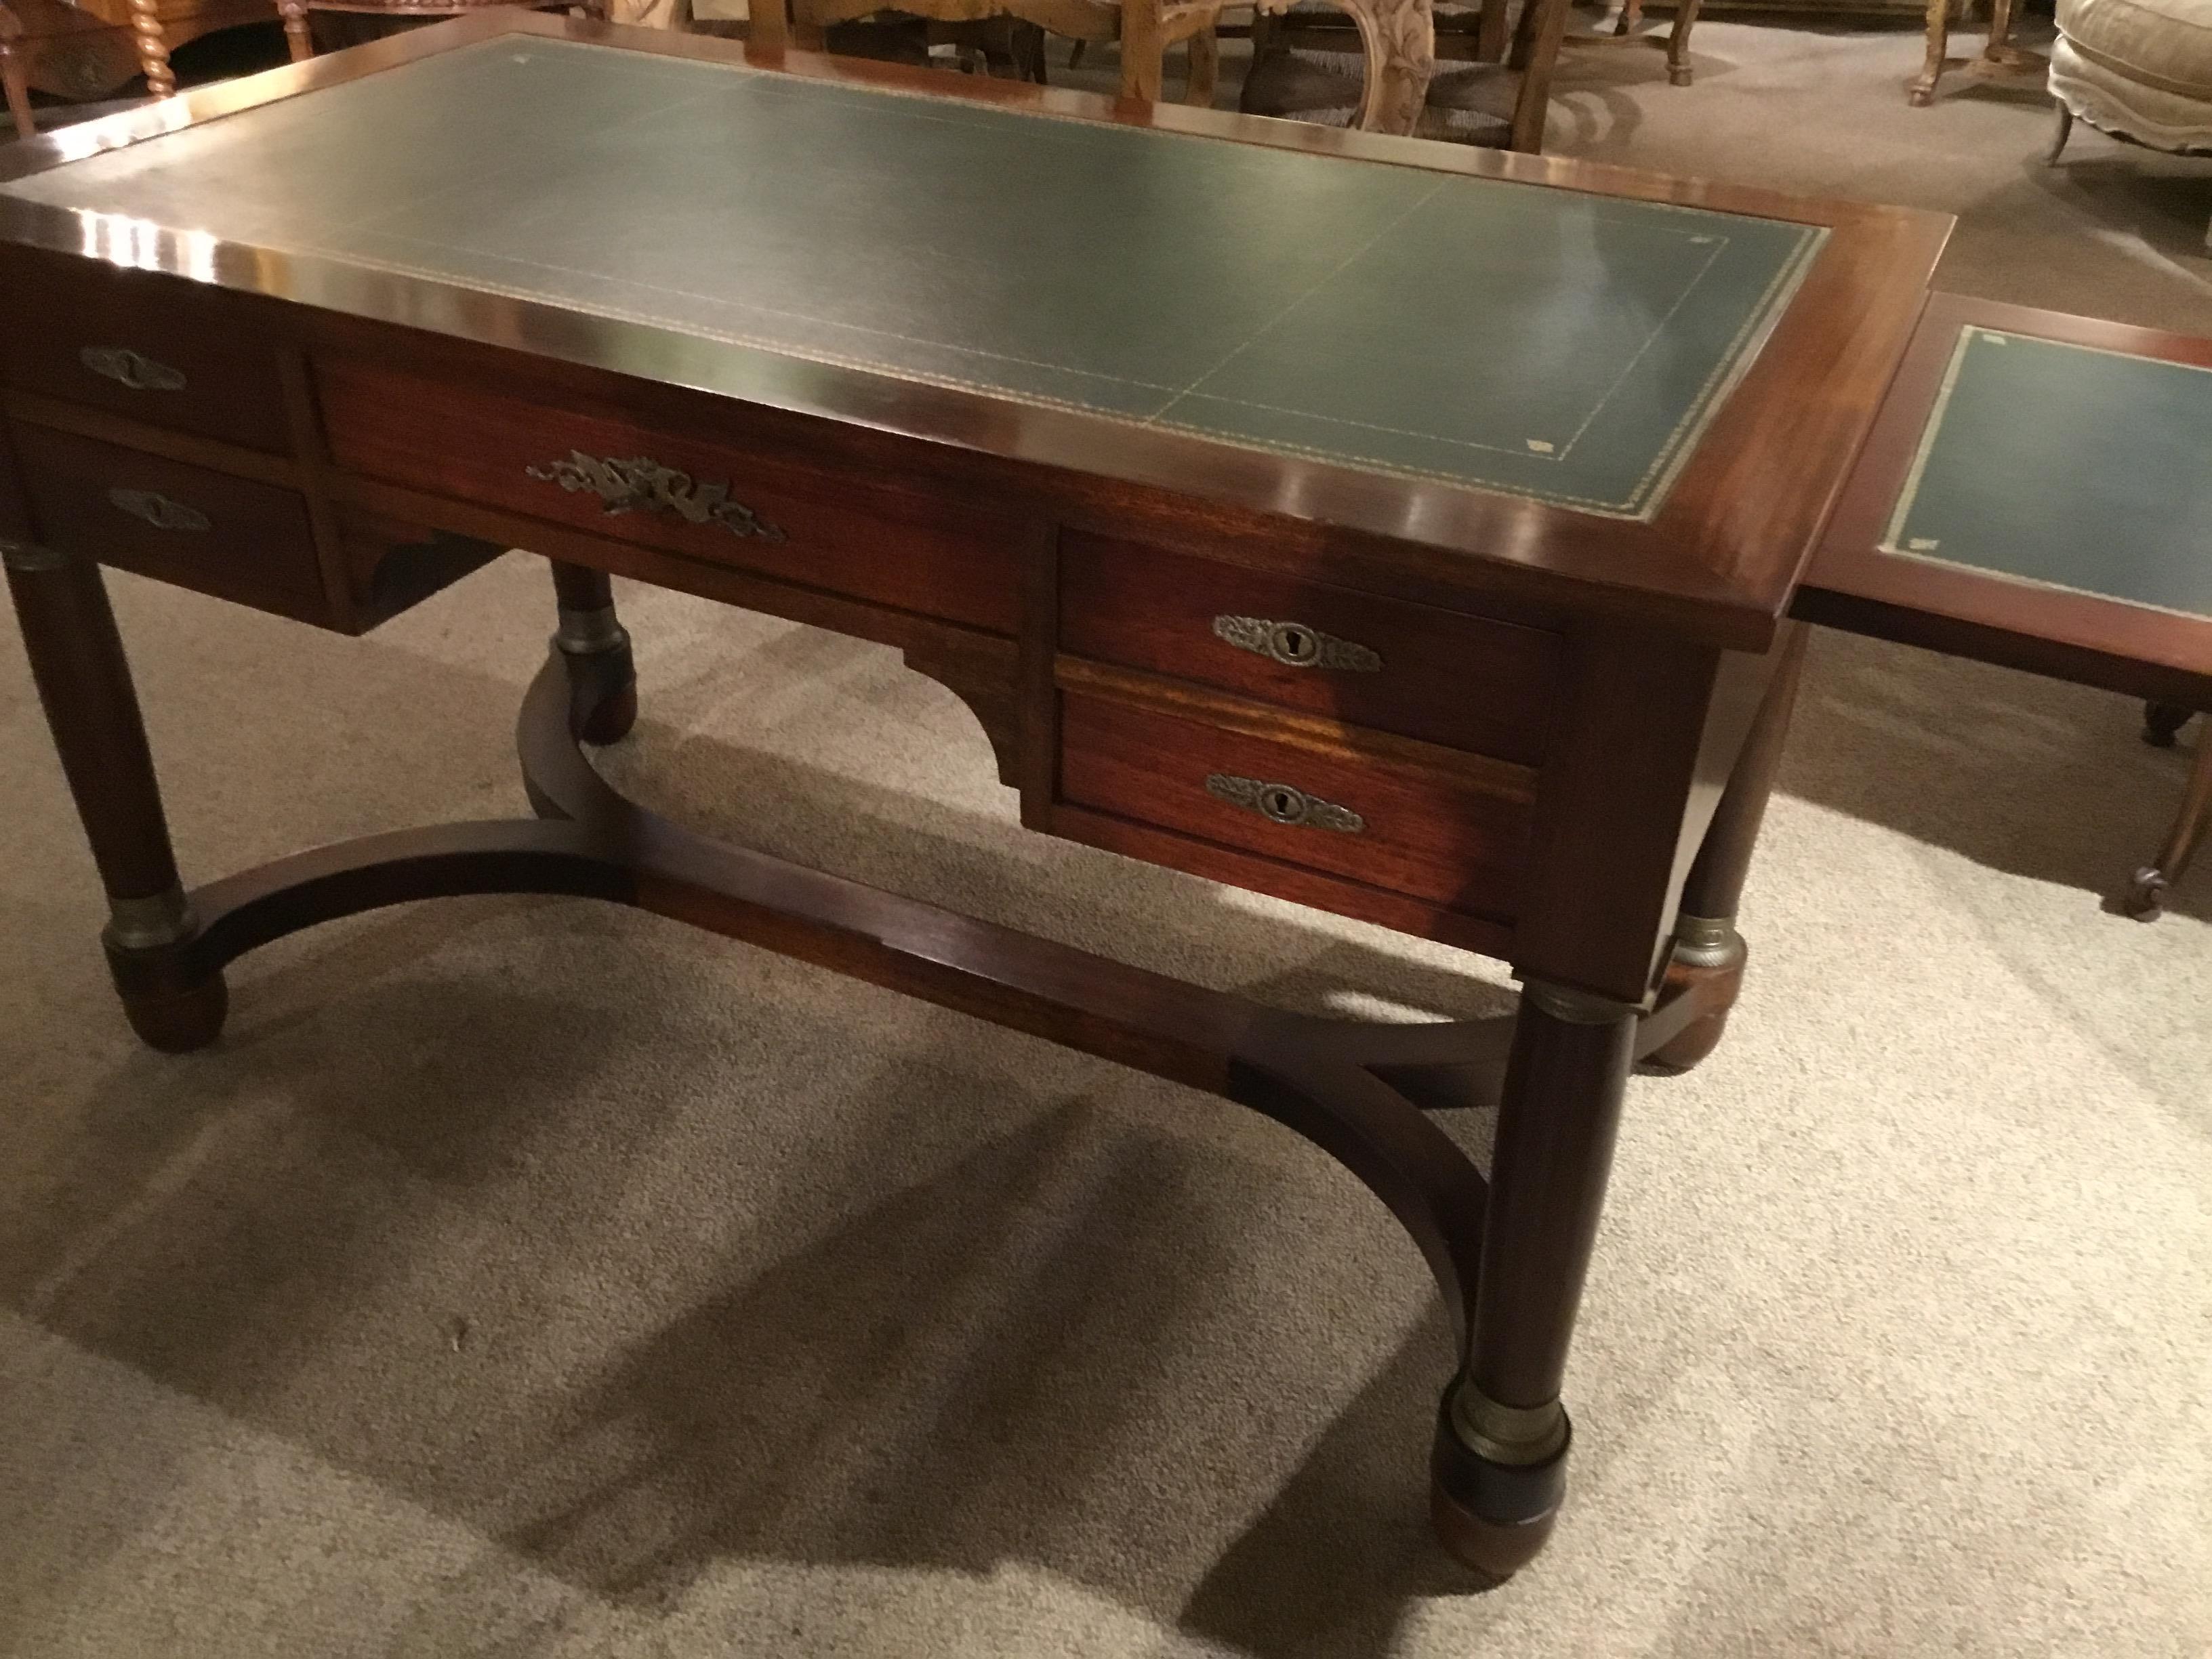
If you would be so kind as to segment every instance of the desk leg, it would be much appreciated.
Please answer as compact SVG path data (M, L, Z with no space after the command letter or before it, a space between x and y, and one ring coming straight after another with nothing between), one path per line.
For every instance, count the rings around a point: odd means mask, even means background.
M182 1053L214 1041L227 1013L227 990L222 974L197 963L191 947L199 927L179 883L157 781L129 667L98 565L91 560L38 546L0 541L0 548L35 685L110 904L111 920L102 940L127 1017L138 1035L155 1048Z
M1765 811L1780 762L1798 690L1809 630L1802 624L1792 624L1765 696L1685 884L1666 981L1668 989L1687 989L1704 980L1720 983L1698 987L1721 998L1717 1011L1696 1021L1641 1061L1650 1070L1668 1073L1685 1073L1711 1054L1721 1040L1748 952L1734 923Z
M1464 1367L1443 1401L1432 1468L1432 1517L1442 1540L1456 1557L1493 1578L1504 1578L1534 1558L1550 1536L1562 1498L1571 1426L1559 1397L1565 1363L1606 1188L1638 1016L1636 1008L1533 981L1523 988L1502 1095L1485 1212L1480 1268Z
M552 641L566 667L571 691L570 728L576 738L597 744L610 744L628 735L637 714L635 665L629 637L617 617L610 578L602 571L550 560L558 606L559 628Z

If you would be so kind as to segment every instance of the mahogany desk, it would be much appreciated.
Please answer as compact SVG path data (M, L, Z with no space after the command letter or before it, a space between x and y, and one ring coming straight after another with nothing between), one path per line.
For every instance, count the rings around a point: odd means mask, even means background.
M555 891L637 905L1057 1040L1255 1108L1320 1144L1392 1209L1427 1256L1455 1325L1432 1457L1435 1520L1462 1560L1502 1577L1541 1547L1560 1500L1570 1431L1559 1390L1631 1063L1685 1068L1717 1042L1744 956L1730 921L1786 719L1802 632L1784 620L1803 564L1904 348L1948 222L1928 216L895 70L510 13L463 20L20 144L0 166L0 316L37 319L0 342L0 538L35 678L113 910L104 939L126 1013L147 1042L181 1051L217 1036L231 958L323 919L443 893ZM891 644L975 710L1030 828L1506 959L1523 985L1501 1085L1488 1029L1298 1018L691 835L617 798L577 746L620 739L635 714L631 658L607 572ZM532 818L400 830L183 889L99 563L110 563L348 634L363 631L512 545L551 559L560 627L520 725ZM1503 1091L1486 1180L1425 1113Z

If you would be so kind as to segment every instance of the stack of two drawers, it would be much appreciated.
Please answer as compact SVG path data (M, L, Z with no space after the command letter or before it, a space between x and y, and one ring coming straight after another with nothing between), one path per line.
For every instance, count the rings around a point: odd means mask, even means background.
M1071 534L1062 540L1055 684L1060 697L1056 830L1139 855L1393 926L1484 948L1513 915L1523 881L1537 783L1561 679L1561 637L1547 630L1123 542ZM1218 856L1167 856L1157 832L1219 850Z

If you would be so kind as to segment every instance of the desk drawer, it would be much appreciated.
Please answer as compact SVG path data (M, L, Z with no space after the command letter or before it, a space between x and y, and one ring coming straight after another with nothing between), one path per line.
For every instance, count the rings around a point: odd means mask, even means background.
M1091 693L1067 692L1061 702L1060 797L1067 802L1472 914L1505 917L1513 913L1528 846L1530 804L1526 797L1449 770L1273 739Z
M919 491L760 459L738 446L421 379L365 363L335 359L317 364L317 382L331 453L344 470L481 506L495 506L632 544L653 546L849 597L1010 635L1018 627L1022 530L1018 522Z
M1070 533L1062 543L1060 648L1091 659L1182 678L1300 710L1529 765L1543 758L1559 682L1560 639L1544 631L1099 538Z
M179 279L109 267L80 258L59 263L18 254L5 270L11 325L0 328L0 380L12 387L112 411L149 423L226 440L270 453L289 453L290 446L274 353L236 296Z
M324 621L328 607L304 501L289 490L15 422L8 429L38 539L145 575L305 620Z

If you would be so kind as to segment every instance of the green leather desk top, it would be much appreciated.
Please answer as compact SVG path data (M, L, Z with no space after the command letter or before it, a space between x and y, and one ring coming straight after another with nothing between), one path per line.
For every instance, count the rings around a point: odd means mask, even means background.
M2212 617L2212 369L1971 325L1961 330L1912 468L1888 525L1881 550L2200 617Z
M1024 112L631 52L518 36L465 46L23 177L0 190L61 208L296 254L314 254L722 341L1398 476L1443 480L1624 518L1648 519L1827 234L1821 228Z

